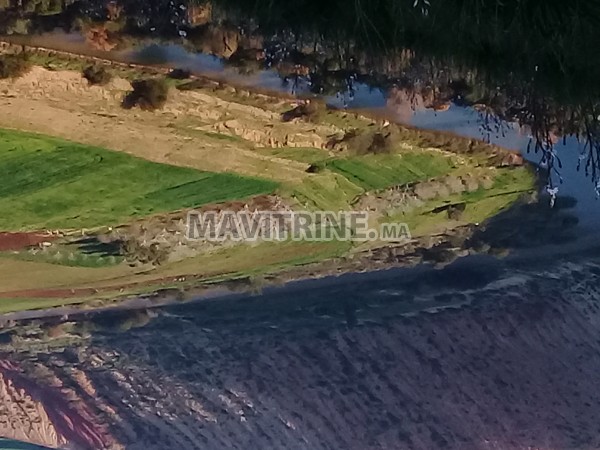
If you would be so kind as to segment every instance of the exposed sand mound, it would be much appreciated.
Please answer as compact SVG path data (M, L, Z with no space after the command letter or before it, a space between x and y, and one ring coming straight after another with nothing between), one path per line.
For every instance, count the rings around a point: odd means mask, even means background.
M332 127L303 123L281 123L278 114L258 107L221 99L207 91L191 91L181 92L171 88L170 97L164 110L153 112L123 109L120 105L124 95L132 88L127 80L116 77L106 86L91 86L79 73L71 71L53 71L35 66L26 76L16 80L0 80L0 103L3 113L0 119L0 127L14 128L46 134L126 152L153 161L219 172L230 171L284 181L297 180L306 177L304 164L268 157L252 150L253 146L279 147L284 146L307 147L323 147L328 135L336 130Z
M8 233L0 232L0 251L9 251L20 250L32 246L42 245L47 242L50 242L57 237L49 234L35 233Z

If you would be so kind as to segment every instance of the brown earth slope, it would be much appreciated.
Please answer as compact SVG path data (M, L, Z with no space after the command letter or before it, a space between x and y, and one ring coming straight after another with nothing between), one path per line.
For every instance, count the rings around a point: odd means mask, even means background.
M288 181L303 179L305 165L291 161L273 159L251 150L251 145L305 147L324 147L326 136L336 131L333 127L302 123L287 124L281 122L279 114L265 109L222 99L206 92L181 92L171 88L168 105L157 113L123 109L120 105L126 93L131 90L130 82L117 77L106 87L90 86L80 73L72 71L52 71L36 66L31 72L16 80L0 80L0 107L4 113L0 117L0 127L36 132L129 153L152 161L218 172L227 171ZM273 99L268 107L275 109L286 104Z

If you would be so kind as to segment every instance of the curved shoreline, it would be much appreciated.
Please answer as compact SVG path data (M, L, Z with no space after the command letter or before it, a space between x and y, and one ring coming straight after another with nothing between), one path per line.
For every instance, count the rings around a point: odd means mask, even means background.
M456 144L468 154L472 151L479 152L487 157L499 156L505 156L505 152L510 153L514 153L500 147L488 144L480 140L462 137L456 135L451 133L444 133L400 125L405 129L413 130L409 132L409 137L413 137L413 131L415 139L425 141L424 148L427 144L436 145L442 148L449 142L448 137L458 140L453 144ZM132 300L124 300L131 310L131 308L151 307L157 304L170 304L171 300L157 300L165 291L167 296L173 296L173 291L157 290L158 292L156 296L142 297L138 297ZM231 294L229 290L224 291L219 287L215 288L211 287L201 289L201 296L211 298ZM66 57L76 57L87 61L87 57L63 52L63 53L41 48L36 48L35 51L46 52L54 52L58 55L62 54ZM331 268L322 271L323 278L326 278L333 273L345 272L356 273L351 269L349 270ZM52 314L56 315L68 312L78 308L65 307ZM139 68L157 70L155 66L132 66ZM100 307L101 310L105 309L113 308L114 305ZM305 274L301 275L299 279L311 278ZM377 265L367 266L366 265L365 270L371 269ZM124 287L126 285L122 283L115 288ZM88 299L83 301L92 301L95 299ZM320 273L317 267L316 273ZM284 279L285 283L290 280ZM130 64L125 66L132 67ZM292 275L291 279L296 278ZM164 73L160 69L159 72ZM86 312L90 310L82 310Z
M234 301L246 298L264 298L287 295L302 292L308 293L313 290L333 290L355 283L378 281L398 280L400 284L418 280L428 274L441 275L445 271L450 274L455 282L460 283L465 273L476 272L491 275L481 286L472 286L482 288L490 282L499 280L502 276L509 277L511 270L518 270L527 272L549 268L563 262L572 263L598 260L597 256L600 252L600 245L595 237L591 236L572 245L548 246L513 253L502 259L485 255L473 255L460 258L450 265L442 268L426 264L410 267L396 267L360 272L346 272L336 275L327 275L317 278L300 278L287 281L283 285L267 284L258 294L249 289L240 292L229 288L220 286L202 289L202 293L194 295L190 300L181 300L176 298L176 293L168 290L148 296L137 296L118 301L113 304L96 307L85 307L79 308L70 306L33 310L27 310L0 315L0 328L15 322L44 319L61 318L68 320L93 316L101 313L131 311L147 309L151 310L174 306L183 306L215 301Z

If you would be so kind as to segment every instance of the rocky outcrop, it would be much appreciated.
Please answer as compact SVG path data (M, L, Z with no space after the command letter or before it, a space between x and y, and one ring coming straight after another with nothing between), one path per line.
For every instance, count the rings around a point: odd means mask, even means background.
M489 174L469 174L460 176L450 175L426 181L413 183L409 185L401 185L379 191L368 192L360 196L354 205L360 210L393 213L406 213L424 205L427 201L446 198L451 195L493 188L494 180Z
M87 238L89 242L85 245L93 247L99 245L105 248L115 248L118 252L122 253L131 264L146 263L150 262L161 263L168 261L177 261L226 247L250 244L230 239L223 239L222 241L210 240L198 235L195 239L189 239L190 229L188 225L188 213L193 212L201 214L214 213L215 224L221 223L224 213L247 214L250 218L256 211L278 213L291 212L290 206L280 197L273 195L256 196L246 201L237 201L206 205L193 211L189 210L145 218L106 233ZM266 230L263 230L261 236L265 236ZM257 222L263 227L265 223ZM199 227L207 226L199 223ZM148 252L155 253L149 256Z
M43 404L34 400L28 392L15 386L10 378L0 373L0 436L13 439L54 447L66 444L66 439L58 433L51 421Z

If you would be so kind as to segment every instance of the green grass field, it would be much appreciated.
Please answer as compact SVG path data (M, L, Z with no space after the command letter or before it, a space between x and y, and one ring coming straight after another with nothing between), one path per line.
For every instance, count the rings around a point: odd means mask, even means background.
M0 129L0 231L29 230L48 228L91 228L103 225L116 225L138 217L211 203L245 198L274 191L278 187L275 182L225 173L208 173L193 169L154 163L125 154L48 137Z
M320 173L315 174L305 179L301 184L293 186L289 192L284 192L284 194L295 198L302 207L311 210L338 211L351 209L351 204L357 196L364 192L359 186L351 182L346 178L339 174L326 170Z
M298 160L305 155L305 162L318 162L325 168L318 173L312 175L299 184L284 190L284 195L292 196L304 207L311 209L316 209L332 211L351 209L353 201L361 194L367 191L377 190L427 179L450 173L455 168L452 158L437 152L413 152L398 154L368 155L337 159L330 158L325 160L324 156L325 152L317 149L308 152L304 149L298 149L296 153L289 149L283 149L278 156L283 155L288 158L293 154Z
M431 152L422 152L382 155L368 155L328 161L327 168L344 176L352 182L366 190L381 189L396 185L409 183L442 175L448 173L452 168L452 160L448 157Z

